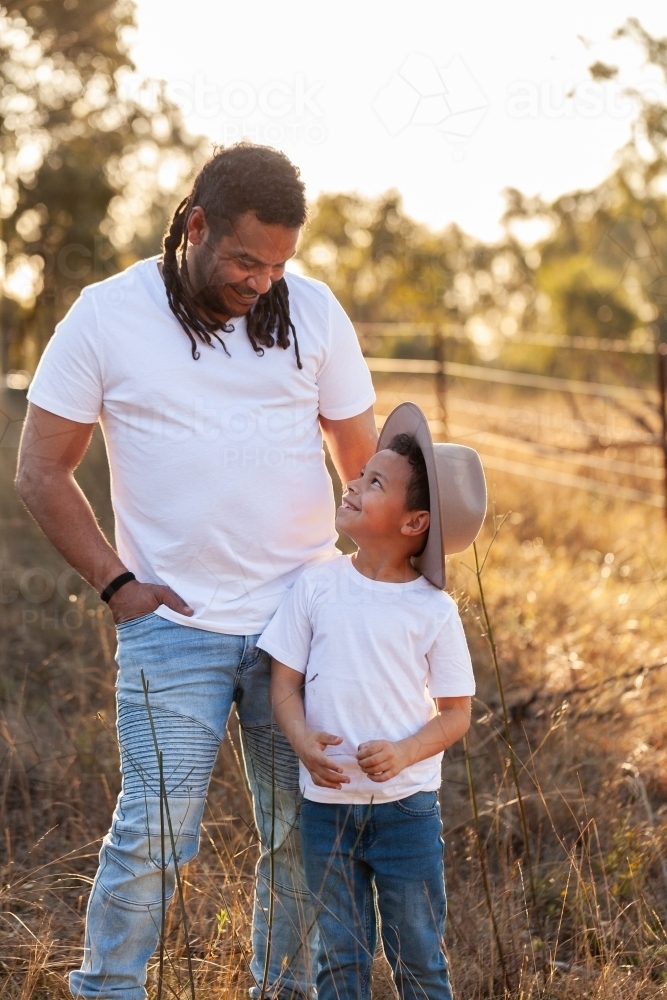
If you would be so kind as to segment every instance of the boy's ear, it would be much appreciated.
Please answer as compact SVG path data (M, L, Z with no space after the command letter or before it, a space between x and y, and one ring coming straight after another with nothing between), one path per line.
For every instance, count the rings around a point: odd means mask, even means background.
M409 512L408 518L401 527L401 533L408 536L417 536L427 531L430 525L430 513L426 511Z

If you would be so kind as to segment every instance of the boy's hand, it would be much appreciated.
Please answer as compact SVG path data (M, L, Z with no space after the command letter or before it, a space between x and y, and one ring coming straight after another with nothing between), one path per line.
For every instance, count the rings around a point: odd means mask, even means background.
M297 755L309 772L315 785L340 790L343 783L349 783L350 778L345 775L341 766L333 762L331 758L325 754L324 748L330 745L334 746L342 743L342 737L319 731L312 731L306 730L301 737L295 749Z
M357 755L357 760L361 768L371 780L378 782L384 782L396 776L406 767L414 762L407 740L393 742L386 740L372 740L359 745Z

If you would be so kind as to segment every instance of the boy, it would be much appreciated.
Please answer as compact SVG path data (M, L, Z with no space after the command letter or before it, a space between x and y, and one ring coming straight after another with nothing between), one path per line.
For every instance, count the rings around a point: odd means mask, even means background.
M376 453L358 479L349 483L337 514L336 525L359 545L357 552L305 570L257 643L273 656L271 695L274 717L300 759L302 792L301 833L306 878L318 913L320 944L317 981L318 1000L365 1000L378 933L373 891L375 885L384 946L401 1000L452 1000L447 965L442 946L446 908L438 789L443 751L467 733L474 682L469 654L455 602L444 592L444 553L460 551L473 541L485 516L486 494L480 459L474 450L451 444L434 445L424 416L414 404L400 405L386 421Z

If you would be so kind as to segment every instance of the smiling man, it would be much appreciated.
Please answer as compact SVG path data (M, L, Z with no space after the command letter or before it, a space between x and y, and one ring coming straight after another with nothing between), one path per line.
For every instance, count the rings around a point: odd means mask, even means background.
M311 994L312 916L303 879L299 837L298 761L283 736L273 730L269 700L269 658L255 643L300 571L335 555L334 502L321 442L323 433L343 482L355 477L376 448L372 384L349 319L325 284L284 272L307 214L300 174L284 155L268 147L241 144L220 151L201 169L190 194L177 209L165 239L163 256L142 261L116 276L86 289L56 330L32 383L16 481L21 497L51 542L110 606L118 632L117 712L123 783L89 900L83 965L69 979L75 997L144 1000L146 966L160 938L163 862L160 845L160 780L143 682L147 682L179 865L195 857L208 782L233 702L241 720L245 761L261 843L254 916L252 969L258 994L267 969L270 995ZM99 419L104 433L112 476L116 548L104 537L73 476ZM269 847L272 842L275 911L268 957ZM175 870L170 846L165 855L167 897L174 893Z

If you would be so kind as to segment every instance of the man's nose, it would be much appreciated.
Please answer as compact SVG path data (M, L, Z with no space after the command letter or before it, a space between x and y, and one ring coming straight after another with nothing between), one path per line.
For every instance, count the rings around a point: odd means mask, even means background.
M266 294L270 289L272 284L271 275L269 271L265 273L260 273L249 276L246 283L259 294Z

